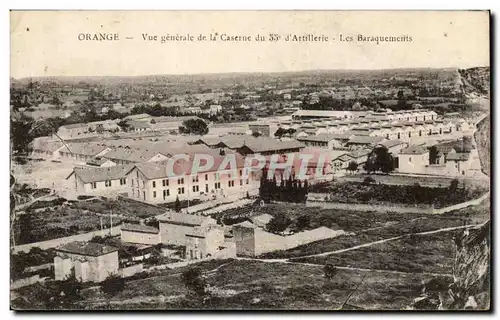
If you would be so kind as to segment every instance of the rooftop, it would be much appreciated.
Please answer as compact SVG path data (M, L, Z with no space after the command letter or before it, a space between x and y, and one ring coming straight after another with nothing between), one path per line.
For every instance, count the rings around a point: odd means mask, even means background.
M389 148L400 145L404 144L406 143L400 140L394 139L392 140L388 140L380 142L379 145L386 146L384 147Z
M386 140L382 137L378 137L364 136L354 135L356 136L352 136L347 143L350 144L375 144L379 143L384 140Z
M241 156L237 154L226 154L225 156L215 155L212 157L214 161L212 165L207 167L207 161L203 158L200 159L200 163L190 160L177 159L173 158L168 160L153 162L139 163L135 164L135 168L136 168L149 179L155 179L171 177L177 177L187 175L191 175L194 167L198 166L198 173L214 172L242 168L245 166L245 159ZM234 163L237 167L232 167ZM225 163L225 167L221 165ZM132 166L129 171L133 169Z
M446 156L446 160L459 161L468 161L470 153L460 153L456 152L458 153L451 153Z
M420 145L413 145L415 146L411 146L403 150L402 150L400 154L406 154L411 155L409 154L419 155L424 154L429 152L429 151L426 146Z
M64 245L57 247L56 250L61 252L77 254L87 256L91 256L95 257L107 254L118 251L118 248L111 246L106 245L92 242L75 241L75 242L68 243Z
M137 224L128 224L126 223L121 225L121 230L136 232L145 233L158 234L160 230L154 227Z
M195 226L200 226L205 222L209 222L214 220L209 217L180 213L170 212L166 212L166 213L157 217L160 222L176 224Z
M99 181L116 180L126 178L127 173L133 168L133 165L116 165L118 166L106 167L85 167L87 168L79 167L75 167L71 174L65 179L68 179L74 174L80 178L84 183L101 182Z

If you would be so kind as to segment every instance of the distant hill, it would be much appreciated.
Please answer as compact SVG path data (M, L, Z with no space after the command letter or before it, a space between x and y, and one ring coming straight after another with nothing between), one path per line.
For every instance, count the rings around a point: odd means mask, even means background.
M443 73L451 73L454 69L444 68L440 69L426 68L400 68L402 69L350 70L346 69L338 70L313 70L267 73L258 72L252 73L245 73L241 72L229 73L196 74L174 75L155 75L133 76L63 76L11 79L11 84L26 84L30 81L49 82L54 82L60 85L73 85L81 83L96 84L141 84L172 85L181 83L188 84L206 84L210 83L231 84L246 84L265 81L271 81L287 79L292 79L296 81L318 80L325 77L330 78L344 78L361 77L369 79L387 78L401 76L413 76L420 75L425 76L429 74Z

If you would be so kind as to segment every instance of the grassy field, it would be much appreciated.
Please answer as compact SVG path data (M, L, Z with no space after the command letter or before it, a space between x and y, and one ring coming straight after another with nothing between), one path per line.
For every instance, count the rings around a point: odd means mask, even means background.
M326 256L294 259L290 261L320 264L330 263L336 266L383 270L388 270L419 273L423 272L445 274L451 274L455 251L453 239L455 232L444 232L435 234L423 235L416 235L405 237L399 240L378 244L368 247Z
M176 272L166 276L146 279L127 284L124 290L108 302L98 295L92 294L83 302L88 308L101 309L192 309L261 309L300 310L332 310L339 309L353 290L361 283L360 287L354 293L349 301L349 305L369 309L402 309L409 305L413 298L419 295L422 281L430 277L422 275L394 274L379 272L367 272L351 270L340 270L332 280L324 279L322 266L311 266L295 264L269 263L254 261L235 261L221 267L215 271L206 273L207 281L212 287L213 297L205 304L192 299L186 299L186 290Z
M420 274L399 274L384 272L349 270L339 270L332 279L325 279L322 265L315 266L298 264L270 263L256 261L240 260L206 264L201 267L211 288L212 296L205 304L198 300L186 297L187 291L180 277L181 270L168 270L144 279L127 281L123 290L112 297L107 297L96 287L84 290L80 302L74 307L90 310L110 309L114 310L167 309L203 309L232 310L251 309L304 310L339 310L352 292L352 294L345 309L358 308L374 310L381 309L399 310L406 308L421 291L423 281L429 280L432 276ZM12 301L13 308L28 309L44 309L43 296L47 294L44 284L37 284L14 291L16 296L23 296Z
M16 237L16 244L22 244L42 241L98 230L101 228L101 217L104 228L120 224L124 220L131 222L137 222L141 219L159 215L165 212L165 209L126 199L121 199L115 200L102 198L85 201L65 201L61 199L62 203L55 204L51 202L36 202L26 209L24 213L18 215L15 231ZM109 217L112 213L113 217Z
M370 176L378 183L390 185L413 185L418 182L421 186L436 187L449 187L451 182L454 178L448 177L417 176L401 175L379 175L355 174L336 178L336 181L341 182L363 182L366 177ZM469 181L468 179L458 179L461 184L466 183L467 186Z
M339 250L375 241L409 234L435 230L443 228L460 226L464 224L478 224L487 221L490 217L489 202L485 201L481 206L467 208L441 215L407 214L345 211L339 210L331 210L303 211L311 215L312 221L331 222L333 226L337 226L349 233L335 238L326 239L314 242L283 251L278 251L262 254L261 258L291 258ZM278 212L279 208L275 208L272 212ZM326 227L330 225L325 222Z

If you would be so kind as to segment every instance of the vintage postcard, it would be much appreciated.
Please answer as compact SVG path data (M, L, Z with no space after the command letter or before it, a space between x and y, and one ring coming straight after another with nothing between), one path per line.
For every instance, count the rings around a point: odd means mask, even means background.
M490 138L490 11L18 11L10 12L11 61L10 80L10 302L12 310L332 310L409 310L490 310Z

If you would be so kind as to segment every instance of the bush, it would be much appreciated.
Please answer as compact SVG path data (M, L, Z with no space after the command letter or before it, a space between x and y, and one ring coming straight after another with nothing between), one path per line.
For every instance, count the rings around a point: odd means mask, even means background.
M292 222L290 218L288 217L283 213L280 213L275 216L267 223L266 228L269 232L276 233L280 233L286 230L291 223Z
M125 280L121 277L119 275L111 274L102 282L101 287L101 291L105 293L105 294L109 296L113 296L120 292L124 289L125 284Z
M328 279L333 279L335 276L337 272L337 269L334 265L330 264L326 264L324 267L324 277Z
M364 184L368 185L376 182L374 178L370 176L366 177L363 181Z

